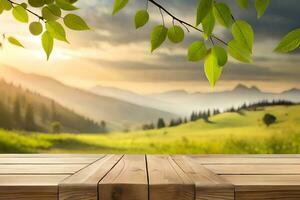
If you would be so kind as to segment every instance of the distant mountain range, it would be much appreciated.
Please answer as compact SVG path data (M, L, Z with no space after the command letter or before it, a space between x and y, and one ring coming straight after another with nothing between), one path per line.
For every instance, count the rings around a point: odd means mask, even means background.
M97 86L90 89L90 91L96 94L113 97L122 100L137 104L155 108L163 111L175 113L179 115L189 115L193 111L211 109L217 108L222 110L227 108L240 106L244 103L253 103L264 100L285 100L300 103L300 90L295 88L279 93L271 93L262 91L255 86L249 87L239 84L232 90L209 93L202 93L200 92L190 93L184 90L178 90L146 95L142 95L128 91L109 87Z
M103 120L106 121L110 130L122 130L125 128L132 128L143 123L154 122L160 117L167 119L170 119L177 116L174 114L149 107L140 105L112 97L94 94L90 92L65 85L58 81L48 77L32 74L24 73L14 68L4 66L0 66L0 77L8 82L12 82L16 84L20 84L23 87L36 92L44 96L54 100L65 107L73 110L79 114L90 118L99 122Z
M178 90L146 95L142 95L134 92L113 87L96 86L86 90L84 90L68 86L54 79L48 77L32 74L25 73L10 67L0 66L0 77L9 82L22 85L22 87L27 88L55 101L69 109L73 110L77 113L99 122L103 120L107 122L109 130L119 130L138 127L143 123L156 122L158 118L163 117L166 121L179 116L189 116L194 111L212 109L217 108L221 110L229 108L233 106L236 107L246 103L253 103L264 100L286 100L294 102L300 102L300 90L295 88L279 93L275 93L265 92L254 86L250 87L240 84L236 86L233 90L219 92L207 93L198 92L190 93L184 90Z

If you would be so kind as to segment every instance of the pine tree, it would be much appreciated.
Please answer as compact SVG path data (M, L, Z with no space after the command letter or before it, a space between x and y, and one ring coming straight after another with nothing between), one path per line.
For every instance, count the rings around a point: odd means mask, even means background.
M10 129L12 128L11 117L10 113L9 112L6 108L2 102L0 102L0 126L1 128Z
M16 129L22 128L23 126L22 118L21 113L21 108L20 101L19 97L16 97L14 104L13 110L13 114L14 126Z
M55 121L59 121L56 109L56 106L54 101L51 101L51 111L52 113L51 114L53 115L51 116L52 118L53 123Z
M37 129L35 122L34 115L34 110L31 104L28 104L26 109L25 116L24 124L26 132L27 131L36 131Z
M47 108L45 104L42 104L40 109L41 117L42 121L45 122L48 120L49 116Z
M163 118L159 118L157 124L157 128L160 129L166 127L166 125Z
M106 122L105 121L101 121L100 125L102 130L104 133L107 132Z

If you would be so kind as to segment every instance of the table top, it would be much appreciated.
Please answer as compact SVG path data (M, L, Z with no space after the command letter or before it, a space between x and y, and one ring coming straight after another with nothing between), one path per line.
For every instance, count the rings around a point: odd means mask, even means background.
M23 200L63 200L67 199L74 200L158 200L228 200L239 199L243 200L264 199L300 199L300 155L64 155L42 154L0 154L0 200L10 200L14 199Z

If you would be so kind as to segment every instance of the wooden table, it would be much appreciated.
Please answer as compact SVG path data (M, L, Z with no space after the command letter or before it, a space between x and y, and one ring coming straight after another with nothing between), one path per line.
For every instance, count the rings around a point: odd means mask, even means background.
M54 155L0 155L0 200L120 200L231 200L235 199L242 200L279 199L300 199L300 155L173 155Z

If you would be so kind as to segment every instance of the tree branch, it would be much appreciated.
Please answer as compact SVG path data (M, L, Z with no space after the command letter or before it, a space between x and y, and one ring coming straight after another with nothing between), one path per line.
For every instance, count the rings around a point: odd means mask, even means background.
M23 8L27 11L41 20L44 21L44 18L36 13L32 11L27 8ZM23 6L19 3L15 2L11 0L7 0L12 4L14 5Z
M194 29L202 33L204 33L204 31L183 20L180 19L174 15L169 11L161 5L154 0L148 0L148 2L150 2L154 5L158 7L158 8L162 10L170 16L175 20L177 21L185 27L189 27ZM214 35L210 36L227 46L228 44L228 43L218 37Z

